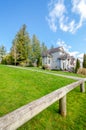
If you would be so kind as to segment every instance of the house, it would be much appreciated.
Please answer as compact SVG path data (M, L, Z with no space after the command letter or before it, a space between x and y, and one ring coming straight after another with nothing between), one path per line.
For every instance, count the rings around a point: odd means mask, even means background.
M43 52L42 57L42 65L49 65L47 66L51 69L55 69L59 70L59 69L63 70L67 70L71 69L75 67L75 58L66 52L65 51L63 48L64 47L57 47L59 48L54 48L49 50L45 52Z

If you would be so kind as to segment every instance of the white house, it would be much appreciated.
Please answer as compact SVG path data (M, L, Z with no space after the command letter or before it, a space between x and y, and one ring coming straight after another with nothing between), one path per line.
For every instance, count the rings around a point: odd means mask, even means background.
M59 48L54 48L49 50L45 52L43 52L42 57L42 65L48 65L50 69L55 69L60 70L58 69L67 70L74 68L75 66L75 58L74 57L69 55L69 54L64 51L63 47L57 47Z

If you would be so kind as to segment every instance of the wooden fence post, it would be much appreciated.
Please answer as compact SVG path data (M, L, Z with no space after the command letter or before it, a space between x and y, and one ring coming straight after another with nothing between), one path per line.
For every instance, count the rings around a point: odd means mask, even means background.
M84 82L80 84L80 90L81 92L85 92L85 83Z
M66 115L66 95L62 97L59 101L59 110L61 115L65 117Z

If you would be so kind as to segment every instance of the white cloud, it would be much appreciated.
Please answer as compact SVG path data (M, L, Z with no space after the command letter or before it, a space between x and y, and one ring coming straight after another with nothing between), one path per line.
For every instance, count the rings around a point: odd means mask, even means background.
M70 55L76 57L78 57L76 56L80 53L77 51L72 51L74 52L69 52Z
M84 53L82 53L77 56L81 62L82 60L83 62L83 57Z
M76 26L76 30L81 27L84 21L86 21L86 0L72 0L73 8L72 7L72 12L77 13L75 14L79 14L80 18L80 19L77 25Z
M60 39L58 39L56 43L56 45L61 46L65 49L64 50L72 56L76 57L74 58L80 58L78 59L82 60L83 54L82 52L81 54L77 51L71 51L71 47L72 48L69 44L65 43L66 42Z
M82 53L78 55L79 58L83 58L84 53Z
M49 16L47 18L48 23L51 29L55 32L56 32L57 28L57 24L56 24L58 19L62 18L65 11L66 11L65 7L63 3L63 0L58 0L58 2L55 2L55 0L51 0L50 4L49 5L50 13L49 11ZM52 7L53 7L53 8L52 9Z
M70 52L69 51L71 48L71 46L65 43L63 40L59 39L58 39L56 43L56 45L61 46L63 47L66 52Z
M86 21L86 0L70 0L70 1L72 4L70 10L71 14L76 15L78 16L78 20L77 22L74 16L72 19L70 14L68 14L69 11L64 3L64 1L67 1L65 0L51 0L48 6L49 8L49 13L47 19L49 25L52 30L52 31L56 32L58 28L58 27L62 30L66 32L70 32L73 33L77 31L80 27L82 27L84 21Z
M54 22L52 18L51 20L46 17L46 19L48 22L50 29L54 32L58 31L57 30L57 27Z
M86 19L86 0L72 0L73 7L72 10L73 12L78 14L84 19Z

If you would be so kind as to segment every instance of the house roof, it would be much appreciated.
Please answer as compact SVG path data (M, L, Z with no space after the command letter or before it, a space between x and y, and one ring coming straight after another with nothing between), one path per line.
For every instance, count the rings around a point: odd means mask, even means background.
M72 56L70 56L70 54L64 51L63 47L59 47L57 48L53 48L44 52L43 51L42 57L52 57L52 54L56 52L62 52L62 55L58 58L61 60L70 59L71 61L71 65L74 61L76 59Z
M50 53L61 52L65 52L63 48L64 47L59 47L57 48L53 48L49 50L48 49L48 53L49 53L52 54Z
M64 52L65 53L64 49L62 48L64 47L59 47L57 48L53 48L42 53L42 57L47 57L45 56L51 55L52 57L52 53L59 52Z

